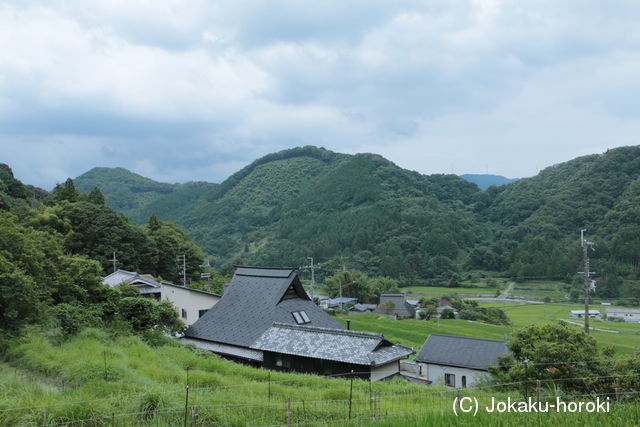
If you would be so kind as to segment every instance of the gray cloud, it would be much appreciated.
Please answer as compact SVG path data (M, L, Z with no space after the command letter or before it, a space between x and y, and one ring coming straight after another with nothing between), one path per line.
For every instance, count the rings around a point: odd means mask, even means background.
M594 1L524 1L479 0L314 2L253 0L245 2L168 1L160 2L115 0L95 2L53 0L0 5L0 161L8 162L23 181L46 187L97 166L122 166L162 181L206 180L218 182L262 154L298 145L314 144L345 152L379 152L400 165L426 173L492 172L511 176L533 175L537 169L581 155L620 145L637 144L640 53L639 7L632 0L605 4Z

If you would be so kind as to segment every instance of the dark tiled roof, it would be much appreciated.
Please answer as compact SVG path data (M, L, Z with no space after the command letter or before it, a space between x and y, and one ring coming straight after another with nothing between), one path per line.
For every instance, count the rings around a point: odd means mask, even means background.
M305 311L310 320L309 326L344 329L342 325L327 314L310 300L299 281L294 269L272 269L240 267L236 271L228 289L219 302L197 321L187 329L184 336L199 339L246 347L250 347L258 337L276 322L296 324L291 312L298 311ZM285 298L285 293L292 284L297 294Z
M415 360L418 362L431 363L451 366L464 367L473 369L486 370L489 365L496 365L499 356L510 352L502 341L476 338L431 334L424 344Z
M395 314L401 317L407 317L411 318L415 317L415 308L405 300L405 295L401 293L391 293L387 294L382 294L380 297L380 303L375 311L376 313L387 314ZM387 302L392 302L395 307L389 310L386 306Z
M382 334L345 330L276 323L262 334L251 348L259 350L348 363L369 366L378 366L404 358L414 353L413 349L400 345L393 345L385 339Z
M263 267L259 268L255 267L244 267L238 266L234 274L240 276L258 277L279 278L286 278L291 276L296 270L295 268L267 268Z

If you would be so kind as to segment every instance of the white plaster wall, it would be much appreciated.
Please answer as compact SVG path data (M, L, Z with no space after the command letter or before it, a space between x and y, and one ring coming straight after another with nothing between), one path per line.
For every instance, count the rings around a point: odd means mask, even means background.
M209 309L218 302L220 298L215 296L193 291L188 289L169 286L163 284L162 289L162 300L168 300L172 303L180 318L188 327L199 319L198 311L201 310ZM181 314L182 309L186 309L187 317L183 318Z
M456 388L462 387L462 376L466 376L466 386L469 387L480 379L488 376L489 372L465 368L447 366L434 364L418 363L418 375L436 384L444 385L445 381L444 374L455 374L455 384Z
M371 372L371 381L377 381L398 373L400 369L399 361L395 361L381 366L372 367Z

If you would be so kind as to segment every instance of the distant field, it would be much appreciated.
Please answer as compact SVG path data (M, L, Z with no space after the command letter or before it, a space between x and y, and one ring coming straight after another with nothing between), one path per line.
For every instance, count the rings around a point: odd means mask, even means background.
M556 304L520 305L509 303L479 303L483 307L498 307L504 310L514 327L492 325L460 320L425 321L412 319L394 320L373 314L349 316L338 316L337 320L346 325L346 320L351 319L351 329L371 332L382 333L391 341L410 346L418 352L428 336L433 333L493 339L502 339L516 329L531 324L536 324L563 319L569 319L570 310L584 308L577 304ZM619 331L615 333L591 331L601 346L613 346L618 353L622 354L640 350L640 324L629 324L591 320L591 326L598 328ZM579 323L580 319L574 319Z
M564 287L564 283L557 281L528 281L521 283L515 283L513 288L512 295L516 296L531 297L542 300L546 297L548 297L553 301L564 301L566 294Z
M351 329L371 332L382 333L391 341L410 346L418 352L427 338L431 333L495 339L503 339L505 333L510 333L511 327L482 324L461 320L444 320L438 321L432 320L428 321L412 319L394 320L386 317L373 314L365 314L350 316L338 316L337 320L346 326L346 319L351 319Z
M563 319L570 319L569 313L571 310L584 309L584 305L576 304L553 303L534 305L520 305L508 303L480 303L481 306L490 307L498 307L504 310L515 328L532 324L536 324ZM618 331L620 333L613 333L594 331L590 332L602 346L613 346L619 353L627 353L636 350L640 350L640 324L623 323L602 321L591 319L590 326L603 329ZM607 308L599 305L593 305L590 309L597 309L603 314ZM581 324L581 319L571 319Z
M458 288L445 287L410 286L408 287L402 287L401 291L406 293L408 299L418 299L422 297L437 297L451 294L464 296L477 295L486 295L495 296L496 288L494 287L456 287Z

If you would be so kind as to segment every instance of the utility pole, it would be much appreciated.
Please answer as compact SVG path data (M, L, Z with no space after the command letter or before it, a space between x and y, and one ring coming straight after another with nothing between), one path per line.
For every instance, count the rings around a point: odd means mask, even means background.
M314 294L313 296L315 283L314 272L314 261L313 257L307 257L308 260L310 260L311 280L311 289L310 287L311 295L311 299L313 302Z
M181 281L183 286L186 286L187 282L186 281L186 256L187 255L183 254L177 257L178 267L178 271L181 276Z
M584 319L585 327L585 333L589 335L589 293L592 288L595 288L595 282L591 280L590 276L596 273L589 271L590 267L590 262L588 256L588 248L593 246L595 243L584 240L584 234L587 230L582 228L581 233L581 246L583 250L583 265L584 271L578 273L583 275L584 279L585 305Z
M116 254L117 253L113 252L113 258L111 260L113 263L113 268L114 274L117 270L117 261Z
M209 260L207 259L200 267L200 268L205 271L203 273L202 271L200 275L201 279L207 279L210 283L211 277L211 273L207 272L206 273L206 269L210 269L211 268Z

